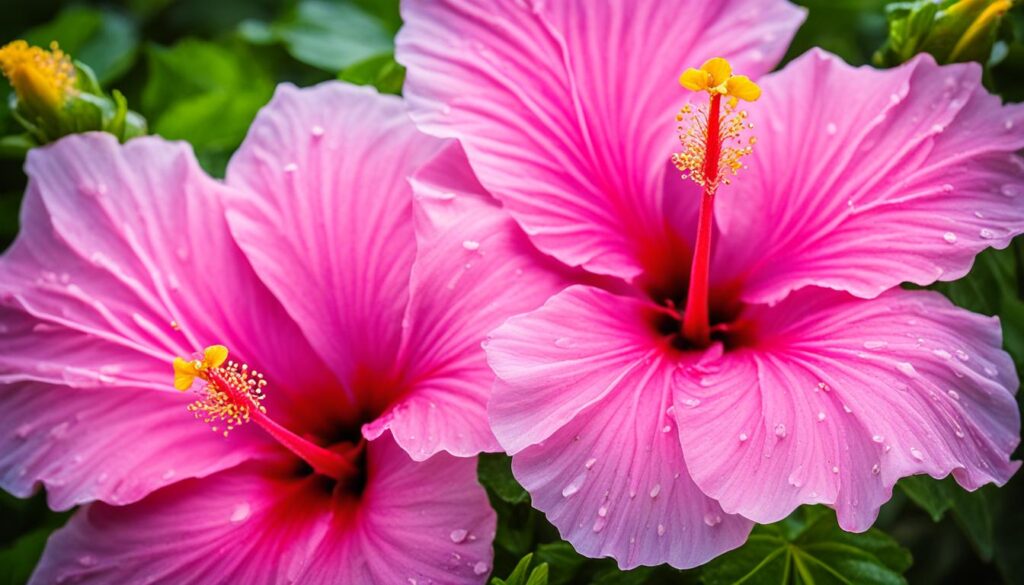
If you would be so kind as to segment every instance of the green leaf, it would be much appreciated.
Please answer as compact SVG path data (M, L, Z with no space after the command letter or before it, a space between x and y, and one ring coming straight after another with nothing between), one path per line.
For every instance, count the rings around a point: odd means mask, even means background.
M529 495L515 479L511 470L511 458L506 455L498 453L484 453L479 456L478 467L477 471L479 480L482 485L502 500L511 504L516 504L528 501Z
M564 585L571 582L580 570L586 564L587 559L575 551L569 543L562 541L547 543L538 546L535 554L539 562L545 563L552 567L551 575L549 579L549 585Z
M905 477L897 484L907 496L930 515L933 521L937 522L941 520L947 511L951 511L958 525L974 546L980 557L986 561L991 559L994 551L994 533L992 512L987 489L982 489L970 492L961 488L951 476L939 481L925 475Z
M885 40L886 24L883 8L888 0L796 0L796 3L808 8L808 15L805 23L799 28L784 61L792 60L813 47L820 47L841 57L848 62L855 65L863 64L869 61L872 53Z
M270 100L274 86L269 74L252 55L250 49L240 42L221 44L187 38L172 47L150 46L147 50L150 74L142 96L142 108L156 133L170 139L182 139L191 142L204 161L204 153L213 153L212 160L220 161L240 144L258 110ZM206 169L216 173L221 165Z
M818 584L899 585L906 583L902 575L911 565L910 553L902 548L890 537L875 528L859 534L845 532L838 527L833 512L817 508L804 508L796 512L793 517L776 524L756 527L745 545L712 561L703 568L702 578L707 585L743 584L747 585L770 584Z
M400 94L405 77L405 68L395 61L393 53L375 56L346 68L339 74L339 79L358 85L368 85L376 87L381 93Z
M74 58L89 65L101 83L107 83L120 77L130 69L136 58L139 44L138 33L135 23L125 16L117 12L84 7L72 6L61 11L53 21L27 31L24 38L31 44L48 47L51 41L57 41L63 50Z
M534 554L526 554L519 562L507 579L502 579L495 577L491 580L491 585L548 585L548 564L542 564L535 568L528 574L529 568Z
M257 22L247 21L240 26L239 31L243 38L256 44L267 44L274 41L283 43L293 58L305 64L335 73L362 61L393 51L393 31L379 18L366 12L354 3L344 0L302 0L282 17L269 25L261 25Z
M1006 49L1005 44L994 52L1001 35L1003 17L1010 7L1008 0L915 0L888 4L886 10L889 26L888 39L875 55L874 62L881 66L893 66L907 61L917 54L922 52L932 54L939 63L977 61L983 64L995 61L996 56L1005 57Z
M9 547L0 549L0 584L7 585L18 585L27 583L36 563L42 554L46 541L53 529L46 527L26 533L18 539Z

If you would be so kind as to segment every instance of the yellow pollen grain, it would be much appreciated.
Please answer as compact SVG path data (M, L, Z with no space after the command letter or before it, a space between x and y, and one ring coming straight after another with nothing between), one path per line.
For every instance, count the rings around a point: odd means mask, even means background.
M49 51L38 47L30 46L25 40L15 40L0 48L0 70L12 85L19 100L29 102L41 103L52 109L57 109L63 106L67 98L75 93L75 70L70 58L61 50L56 42L51 43Z
M227 360L228 350L222 344L205 348L202 359L187 360L181 357L174 359L175 387L180 390L188 390L198 378L202 383L196 391L199 398L186 407L196 418L211 425L213 432L221 432L226 438L230 431L250 421L254 411L266 414L266 408L261 404L265 397L263 390L267 384L263 374L249 368L246 364Z
M744 135L754 127L748 120L748 112L738 109L739 101L756 101L761 95L761 88L746 76L733 74L732 68L726 59L715 58L707 60L699 69L689 68L680 77L680 84L691 91L706 92L711 96L708 102L699 106L685 105L676 117L678 134L682 150L672 155L672 161L685 178L691 180L710 193L715 192L720 184L730 184L730 176L735 176L743 166L742 159L752 153L756 138L752 136L745 140ZM717 134L720 146L716 176L705 176L706 161L708 154L710 107L721 107ZM716 95L723 104L719 106L715 99Z

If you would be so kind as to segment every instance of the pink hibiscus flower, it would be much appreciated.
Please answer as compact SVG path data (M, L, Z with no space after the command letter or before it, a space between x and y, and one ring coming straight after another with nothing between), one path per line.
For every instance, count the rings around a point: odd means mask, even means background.
M1015 153L1024 146L1024 107L1003 106L980 86L980 68L973 64L939 67L927 56L888 72L844 65L839 59L816 50L762 80L763 97L736 111L735 99L754 100L760 95L752 81L731 75L727 62L713 59L700 71L683 70L718 56L755 79L780 57L802 14L784 1L728 0L722 2L657 3L414 1L406 3L398 59L410 68L405 94L422 129L461 139L480 180L505 205L539 249L570 265L607 277L606 286L572 285L537 310L511 319L485 345L498 381L489 409L496 438L513 457L514 472L537 506L584 555L615 557L622 567L667 563L689 568L744 542L752 522L773 522L808 503L836 508L841 527L865 531L901 476L953 474L966 489L1006 481L1020 465L1008 459L1019 439L1015 367L1000 347L999 322L955 308L936 292L907 291L899 283L925 284L966 275L977 252L1005 245L1024 229L1023 162ZM671 117L684 105L677 139Z
M22 233L0 262L0 486L23 497L43 484L56 510L88 503L51 539L32 582L146 583L480 583L490 570L495 519L468 455L498 448L487 426L485 404L493 379L479 342L511 312L533 309L552 293L559 282L516 225L485 200L458 145L417 133L398 99L335 83L304 90L282 85L229 166L226 185L205 176L186 145L148 137L120 145L105 133L74 136L30 153ZM416 210L414 190L427 202Z

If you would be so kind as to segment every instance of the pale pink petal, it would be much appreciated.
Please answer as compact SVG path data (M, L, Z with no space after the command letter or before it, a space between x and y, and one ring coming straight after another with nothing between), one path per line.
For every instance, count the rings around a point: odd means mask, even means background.
M596 288L575 286L559 294L535 312L514 318L495 331L486 346L490 362L500 378L491 405L492 425L501 444L513 454L513 473L533 497L533 503L584 556L613 556L621 568L668 563L676 567L694 567L744 542L752 523L724 513L718 504L701 493L688 474L672 415L672 379L678 365L647 327L647 308L638 301L613 295Z
M228 201L228 217L232 230L257 272L293 316L315 348L364 406L372 399L385 404L391 391L381 379L389 371L400 343L402 317L408 298L409 272L416 252L409 175L436 152L442 142L417 132L398 97L378 95L374 90L337 83L328 83L302 90L286 84L279 87L271 103L259 113L246 139L229 165L226 181L240 191Z
M172 390L171 359L219 342L228 346L235 357L261 357L257 367L275 381L275 396L270 402L286 422L308 414L288 406L287 396L313 395L331 380L285 313L259 281L228 234L220 204L225 188L203 174L187 146L147 137L121 146L108 134L75 135L30 153L27 166L30 179L19 238L0 260L0 409L7 414L0 425L2 450L20 454L4 461L3 474L12 490L25 494L38 481L46 483L60 508L93 498L127 501L141 497L150 489L195 474L204 475L250 456L263 444L241 433L229 443L214 435L184 409L188 396ZM173 441L195 447L190 460L162 460L159 449ZM128 410L133 415L120 423L138 430L108 435L106 429ZM18 438L16 428L39 423L39 435L28 442ZM326 398L308 419L316 422L337 405ZM47 428L72 429L64 440L47 440ZM87 457L91 463L76 470L75 456ZM157 435L167 429L167 435L143 441L143 430ZM149 428L139 421L165 421ZM163 477L173 464L176 473Z
M940 67L926 54L895 70L854 69L822 51L813 51L763 82L763 97L749 108L758 142L734 186L721 189L716 215L724 233L716 269L720 277L737 276L745 281L745 299L770 303L805 285L819 285L870 298L904 281L924 285L966 275L976 254L989 246L1004 248L1024 227L1024 160L1014 153L1024 147L1024 105L1002 105L980 85L981 69L975 63Z
M686 459L696 483L727 510L767 524L785 517L800 504L823 503L836 508L841 527L859 532L868 529L899 478L924 472L938 478L952 473L964 488L973 489L990 482L1004 484L1020 465L1008 459L1019 442L1020 420L1014 396L1018 382L1013 362L1002 350L998 320L959 310L938 293L895 290L867 302L839 292L805 289L772 308L758 306L743 315L756 324L757 340L752 347L727 352L719 362L680 373L674 408Z
M317 476L297 477L292 469L244 465L206 478L188 481L160 490L139 503L118 508L96 503L82 509L51 538L31 583L75 582L84 584L137 583L272 584L286 582L317 584L348 583L409 583L409 579L450 583L482 583L490 566L495 519L481 487L475 483L475 463L442 455L417 465L387 439L369 445L369 477L361 497L337 490Z
M732 60L737 69L754 76L767 72L782 55L803 14L801 10L783 1L747 0L666 2L647 0L630 2L538 1L415 0L402 4L405 25L397 39L397 59L409 68L404 93L418 122L430 133L461 138L482 183L502 201L540 249L573 266L582 265L595 272L629 278L648 268L649 253L671 243L685 253L686 246L672 241L663 216L663 180L675 143L673 115L689 97L676 81L683 70L718 55Z
M419 461L441 450L461 456L500 449L487 424L486 405L495 379L480 345L488 333L510 316L536 308L567 283L560 264L536 251L516 223L484 192L474 176L460 146L454 143L412 179L417 200L417 233L419 251L412 273L412 289L400 359L411 387L384 415L364 428L364 435L373 439L389 428L400 445Z

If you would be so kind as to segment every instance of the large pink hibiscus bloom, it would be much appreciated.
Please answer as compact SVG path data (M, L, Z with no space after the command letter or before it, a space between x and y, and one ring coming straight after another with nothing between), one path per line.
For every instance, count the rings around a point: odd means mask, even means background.
M145 583L480 583L490 570L495 519L468 455L497 448L484 415L493 379L479 342L512 311L533 309L555 290L556 278L540 264L517 226L485 201L458 145L417 133L398 99L335 83L304 90L282 85L229 166L226 185L206 177L185 145L146 137L121 146L107 134L73 136L30 153L22 234L0 262L0 486L23 497L42 485L56 510L88 503L50 541L33 582ZM191 402L197 417L210 419L216 434L186 411ZM415 209L414 190L427 204Z
M623 567L664 562L691 567L743 542L753 522L775 522L803 503L833 506L844 529L866 530L898 479L911 474L952 475L966 488L1006 481L1019 466L1009 460L1019 435L1015 370L1000 346L999 322L958 309L936 293L900 290L900 282L923 284L964 276L978 251L1004 246L1024 228L1023 161L1013 153L1024 146L1024 107L1003 105L983 90L977 65L938 66L927 56L890 71L851 68L830 55L815 51L762 80L763 97L748 107L753 134L721 100L724 133L759 139L734 184L702 190L672 167L672 154L680 151L672 119L683 104L708 105L708 95L686 92L677 82L682 71L719 55L755 79L779 58L801 14L785 2L756 0L709 2L487 2L418 0L406 3L398 57L410 69L405 94L421 127L435 135L460 137L482 184L501 200L538 248L564 262L607 277L606 286L572 285L534 312L513 318L493 332L486 348L499 380L489 408L493 430L513 459L513 471L551 520L584 555L613 555ZM733 163L744 145L729 150L684 149L680 167L699 172L707 159ZM706 121L683 115L683 135L706 140ZM727 71L689 86L727 92Z

